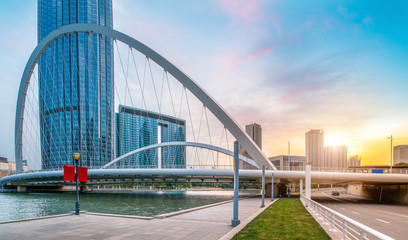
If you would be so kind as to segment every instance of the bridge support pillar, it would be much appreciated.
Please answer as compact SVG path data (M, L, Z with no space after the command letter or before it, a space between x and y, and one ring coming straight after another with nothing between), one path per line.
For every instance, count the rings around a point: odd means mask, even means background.
M271 201L275 200L274 199L274 173L272 173L271 183L272 181L271 186Z
M302 195L303 193L303 179L300 179L300 183L299 194Z
M311 164L309 163L308 162L306 166L305 177L305 192L306 198L310 199L311 197Z
M26 192L27 191L26 186L17 186L17 192Z
M240 224L240 220L238 218L238 208L239 180L239 152L238 147L239 149L238 141L235 141L234 144L234 189L233 208L233 218L231 222L232 226L234 227Z

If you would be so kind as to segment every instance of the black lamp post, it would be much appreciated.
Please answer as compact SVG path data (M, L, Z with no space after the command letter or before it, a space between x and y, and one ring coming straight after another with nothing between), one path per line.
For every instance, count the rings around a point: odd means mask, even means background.
M73 153L73 157L75 161L75 172L76 190L76 197L75 210L75 214L78 215L80 214L80 208L79 197L78 180L78 162L80 158L80 153Z

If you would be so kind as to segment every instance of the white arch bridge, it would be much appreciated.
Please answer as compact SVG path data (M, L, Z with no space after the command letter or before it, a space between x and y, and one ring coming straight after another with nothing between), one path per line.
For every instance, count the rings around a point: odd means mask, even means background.
M261 150L239 126L237 122L201 87L188 76L162 56L142 43L127 35L113 29L91 24L75 24L64 26L53 31L40 42L31 54L23 73L18 94L15 124L15 154L17 174L6 177L0 179L0 186L33 185L66 185L63 181L63 171L22 172L23 152L23 139L26 102L30 81L36 66L41 56L51 44L64 36L75 33L92 33L102 35L119 41L138 51L148 59L153 61L176 79L182 86L190 91L223 125L233 136L252 158L238 157L243 161L259 169L262 165L266 166L266 181L271 181L273 172L275 178L285 182L295 182L305 178L305 171L278 171ZM160 181L181 182L232 182L234 173L232 169L175 169L107 169L116 163L132 155L151 149L172 146L185 146L208 149L232 156L232 151L208 144L193 142L173 142L157 144L138 149L113 160L99 169L89 169L89 184L97 184L127 182L156 182ZM408 184L408 175L396 174L380 174L311 172L312 183L354 183L377 184ZM262 178L262 172L258 170L240 170L240 180L250 182L260 182Z
M207 108L211 111L214 115L236 139L258 165L265 165L267 169L277 169L268 160L266 156L252 140L239 126L235 120L207 93L195 82L174 65L155 51L131 37L113 29L98 25L90 24L74 24L67 25L55 30L45 37L36 47L30 57L25 68L21 81L18 96L15 123L15 151L16 167L17 173L21 173L23 156L22 150L23 140L23 128L24 114L27 92L34 69L41 56L48 47L59 38L74 33L96 33L120 41L137 50L144 55L155 62L174 77L178 81L187 89Z

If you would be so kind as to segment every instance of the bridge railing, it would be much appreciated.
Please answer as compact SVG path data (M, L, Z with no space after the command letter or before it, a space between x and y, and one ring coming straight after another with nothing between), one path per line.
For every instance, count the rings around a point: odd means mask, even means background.
M338 172L357 173L373 173L373 168L357 168L352 167L350 168L311 168L312 172ZM390 172L390 168L374 168L376 170L384 170L381 172L377 172L377 174L408 174L408 168L393 168ZM278 170L291 171L305 171L305 166L277 166Z
M227 170L232 170L234 166L230 165L214 165L202 164L200 165L177 165L165 166L161 166L160 169L197 169L208 170L212 169ZM108 169L158 169L160 168L156 165L146 165L140 166L129 164L120 164L107 168ZM48 169L44 170L40 169L34 170L29 170L25 172L27 173L40 172L61 171L65 169L61 168ZM242 168L240 165L240 169L254 169L254 167L252 166L246 166L245 164ZM93 167L88 167L89 170L94 169L100 169L100 166L97 166ZM17 174L15 171L11 172L7 175L12 175Z
M380 239L389 240L394 239L379 232L360 223L339 213L316 202L308 198L303 195L300 196L302 204L309 210L310 214L314 215L317 220L323 221L322 225L328 226L330 232L336 233L337 232L342 235L343 239Z

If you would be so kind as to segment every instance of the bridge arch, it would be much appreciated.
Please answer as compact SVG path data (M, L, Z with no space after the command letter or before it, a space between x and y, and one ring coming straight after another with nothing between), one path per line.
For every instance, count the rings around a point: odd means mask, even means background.
M145 151L152 149L163 147L174 146L188 146L202 148L211 150L223 153L230 156L234 156L234 152L226 149L211 145L202 143L190 142L163 142L161 143L155 144L147 146L134 150L123 155L113 160L101 167L101 169L105 169L114 164L126 158L139 153ZM254 161L242 155L239 155L239 159L257 168L259 168L258 164Z
M53 31L49 34L36 46L29 59L24 70L20 84L17 100L15 123L15 149L16 169L18 173L22 173L22 147L23 129L24 111L27 91L31 76L38 61L44 51L55 41L65 35L80 32L84 32L100 34L120 41L137 50L156 63L169 73L186 88L213 113L216 118L226 127L259 166L265 165L267 169L271 169L276 170L275 166L268 161L267 157L245 132L240 128L238 124L208 93L189 77L174 65L155 51L133 38L116 30L102 26L93 24L73 24L63 26Z

